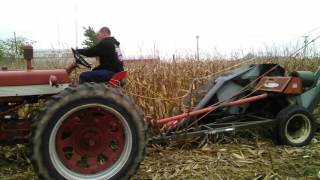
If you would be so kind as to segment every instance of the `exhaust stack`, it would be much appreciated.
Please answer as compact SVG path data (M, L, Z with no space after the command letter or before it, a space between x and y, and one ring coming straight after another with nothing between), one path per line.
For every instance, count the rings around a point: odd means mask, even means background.
M26 45L28 46L24 46L23 50L24 58L27 62L27 70L31 70L33 69L32 64L32 62L31 62L33 58L33 47L30 45Z

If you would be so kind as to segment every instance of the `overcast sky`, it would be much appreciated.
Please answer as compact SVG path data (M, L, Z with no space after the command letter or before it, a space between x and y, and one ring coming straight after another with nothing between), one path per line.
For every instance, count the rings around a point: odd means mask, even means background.
M199 41L201 52L212 53L217 49L223 52L228 52L241 49L246 50L263 48L265 44L281 44L293 41L302 40L301 36L312 30L310 37L320 35L320 0L314 0L156 0L80 0L37 0L2 0L0 8L0 39L12 37L14 31L19 36L23 36L36 41L35 48L68 48L77 46L81 47L83 39L83 27L92 26L96 31L102 26L109 26L113 34L121 43L122 49L127 56L152 55L155 47L159 50L161 57L175 53L194 53L196 48L196 35L200 35ZM75 39L78 31L78 45Z

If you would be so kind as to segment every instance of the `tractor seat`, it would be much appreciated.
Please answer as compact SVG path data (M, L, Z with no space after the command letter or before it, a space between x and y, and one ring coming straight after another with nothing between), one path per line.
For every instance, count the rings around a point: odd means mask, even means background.
M119 85L122 86L124 85L124 81L123 80L126 76L127 75L127 71L122 71L120 72L119 72L113 75L113 77L109 80L109 84L113 85L111 86L115 86Z
M303 88L304 87L310 87L314 85L315 81L315 76L313 72L309 71L295 71L291 73L290 76L294 77L298 77L301 78Z

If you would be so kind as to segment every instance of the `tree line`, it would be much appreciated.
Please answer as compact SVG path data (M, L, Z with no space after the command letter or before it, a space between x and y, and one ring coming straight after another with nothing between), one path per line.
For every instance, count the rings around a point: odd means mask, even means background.
M36 42L28 39L28 38L20 36L16 37L17 36L8 38L1 40L0 38L0 60L5 59L3 58L15 60L24 58L23 57L23 47L29 44L31 45L35 43ZM91 47L97 44L96 34L93 28L89 26L90 27L83 27L84 32L83 33L83 34L85 36L85 40L81 43L86 47Z

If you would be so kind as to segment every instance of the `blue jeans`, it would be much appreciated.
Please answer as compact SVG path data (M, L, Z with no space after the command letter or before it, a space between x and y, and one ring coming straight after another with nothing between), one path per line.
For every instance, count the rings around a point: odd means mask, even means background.
M111 71L107 70L92 70L94 71L89 71L81 73L80 76L80 83L89 82L106 82L110 80L115 73Z

